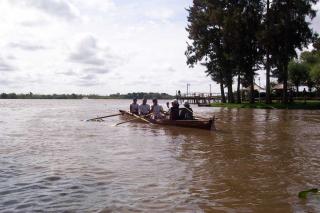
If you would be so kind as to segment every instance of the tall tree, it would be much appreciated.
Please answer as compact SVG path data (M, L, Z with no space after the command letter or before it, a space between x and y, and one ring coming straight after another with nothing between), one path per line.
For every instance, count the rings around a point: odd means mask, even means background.
M227 38L227 36L232 34L228 30L233 28L228 27L232 19L227 17L228 13L226 10L228 1L210 0L211 1L201 0L193 0L193 6L188 9L189 14L188 19L189 23L187 29L191 42L188 46L186 53L187 58L187 62L190 66L194 66L197 63L210 64L210 70L209 68L210 75L215 77L212 79L217 79L216 76L219 76L219 81L221 89L226 84L228 91L228 102L234 102L233 92L232 87L234 74L233 69L234 65L232 55L232 48L231 44Z
M270 17L271 26L269 30L271 31L272 37L271 53L274 61L277 67L276 73L279 80L283 82L283 102L288 103L288 95L287 91L288 87L288 66L290 59L296 56L296 49L301 49L309 44L314 38L314 34L310 27L310 22L306 21L315 17L316 13L312 6L319 0L273 0L270 10Z
M261 24L263 9L263 5L261 1L239 0L237 6L237 20L239 20L239 23L235 23L238 25L237 30L235 34L239 36L234 40L236 49L234 47L235 54L235 58L237 58L237 65L240 70L240 73L244 75L244 80L250 87L250 97L249 99L250 103L254 103L254 79L255 73L258 68L258 63L261 59L262 53L260 49L260 44L258 38L259 33L261 29Z
M259 41L262 48L264 50L265 56L263 59L263 63L266 71L266 98L265 100L266 104L270 104L272 102L271 97L271 92L270 75L272 66L271 59L270 51L272 43L271 44L272 39L269 39L272 37L272 33L270 23L271 22L270 17L270 4L271 4L270 0L266 0L264 9L265 7L262 23L262 27L259 38Z

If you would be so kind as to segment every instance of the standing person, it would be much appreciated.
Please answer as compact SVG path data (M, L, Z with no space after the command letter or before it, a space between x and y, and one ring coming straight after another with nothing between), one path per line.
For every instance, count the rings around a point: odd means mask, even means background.
M139 115L139 105L137 103L137 98L134 98L133 101L134 102L130 104L130 113L132 113L138 115Z
M184 103L184 107L186 107L182 109L180 115L180 119L185 120L193 120L193 112L192 108L191 108L189 103L186 100Z
M162 119L163 117L161 113L164 113L162 106L158 104L158 101L155 97L153 100L153 104L151 108L151 111L153 114L154 119Z
M172 106L169 111L170 113L170 120L179 120L179 104L177 100L173 100L175 101L172 101Z
M140 115L144 116L145 115L149 114L150 110L150 106L151 105L147 104L147 100L148 99L144 98L142 104L140 105L139 106Z

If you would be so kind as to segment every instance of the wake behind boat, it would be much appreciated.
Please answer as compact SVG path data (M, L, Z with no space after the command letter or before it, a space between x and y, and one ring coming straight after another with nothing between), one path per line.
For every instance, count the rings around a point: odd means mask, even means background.
M142 118L153 124L161 125L174 126L184 127L193 128L210 130L214 130L215 128L214 122L214 118L210 119L204 119L184 120L180 120L160 119L156 119L146 118L140 117ZM136 118L138 116L124 110L119 110L123 117L130 119Z

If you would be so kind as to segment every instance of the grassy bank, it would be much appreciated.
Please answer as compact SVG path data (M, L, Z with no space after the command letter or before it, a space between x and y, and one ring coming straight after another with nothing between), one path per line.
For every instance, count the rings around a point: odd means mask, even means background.
M320 109L320 101L307 101L305 104L302 100L302 102L295 101L297 102L287 104L287 105L280 103L264 104L266 103L256 103L252 104L248 103L235 104L223 103L212 103L211 106L214 107L218 107L237 108L247 108L266 109L310 109L314 110L316 109Z

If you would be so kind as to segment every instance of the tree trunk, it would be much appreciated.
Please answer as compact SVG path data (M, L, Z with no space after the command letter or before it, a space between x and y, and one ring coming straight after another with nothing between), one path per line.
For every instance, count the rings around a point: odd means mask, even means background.
M266 58L267 56L266 65L266 101L265 99L266 104L271 104L272 100L271 99L271 95L270 78L270 58L269 47L267 44ZM269 32L269 14L270 4L270 0L267 0L267 9L266 13L267 32Z
M237 103L241 103L241 98L240 83L240 71L238 74L237 90Z
M224 103L226 103L226 99L224 89L224 84L222 83L220 83L221 98L221 102Z
M283 66L283 96L282 100L284 104L287 104L288 102L288 91L287 93L288 87L288 63L284 63Z
M254 92L254 78L252 75L250 85L250 99L249 101L252 105L255 101Z
M234 103L234 98L232 86L232 78L231 73L228 77L227 81L228 97L228 103Z
M299 94L299 84L297 84L296 87L296 95L298 98Z
M270 58L269 51L267 51L267 55L266 68L266 101L265 99L266 104L271 104L272 102L271 98L271 94L270 77Z

